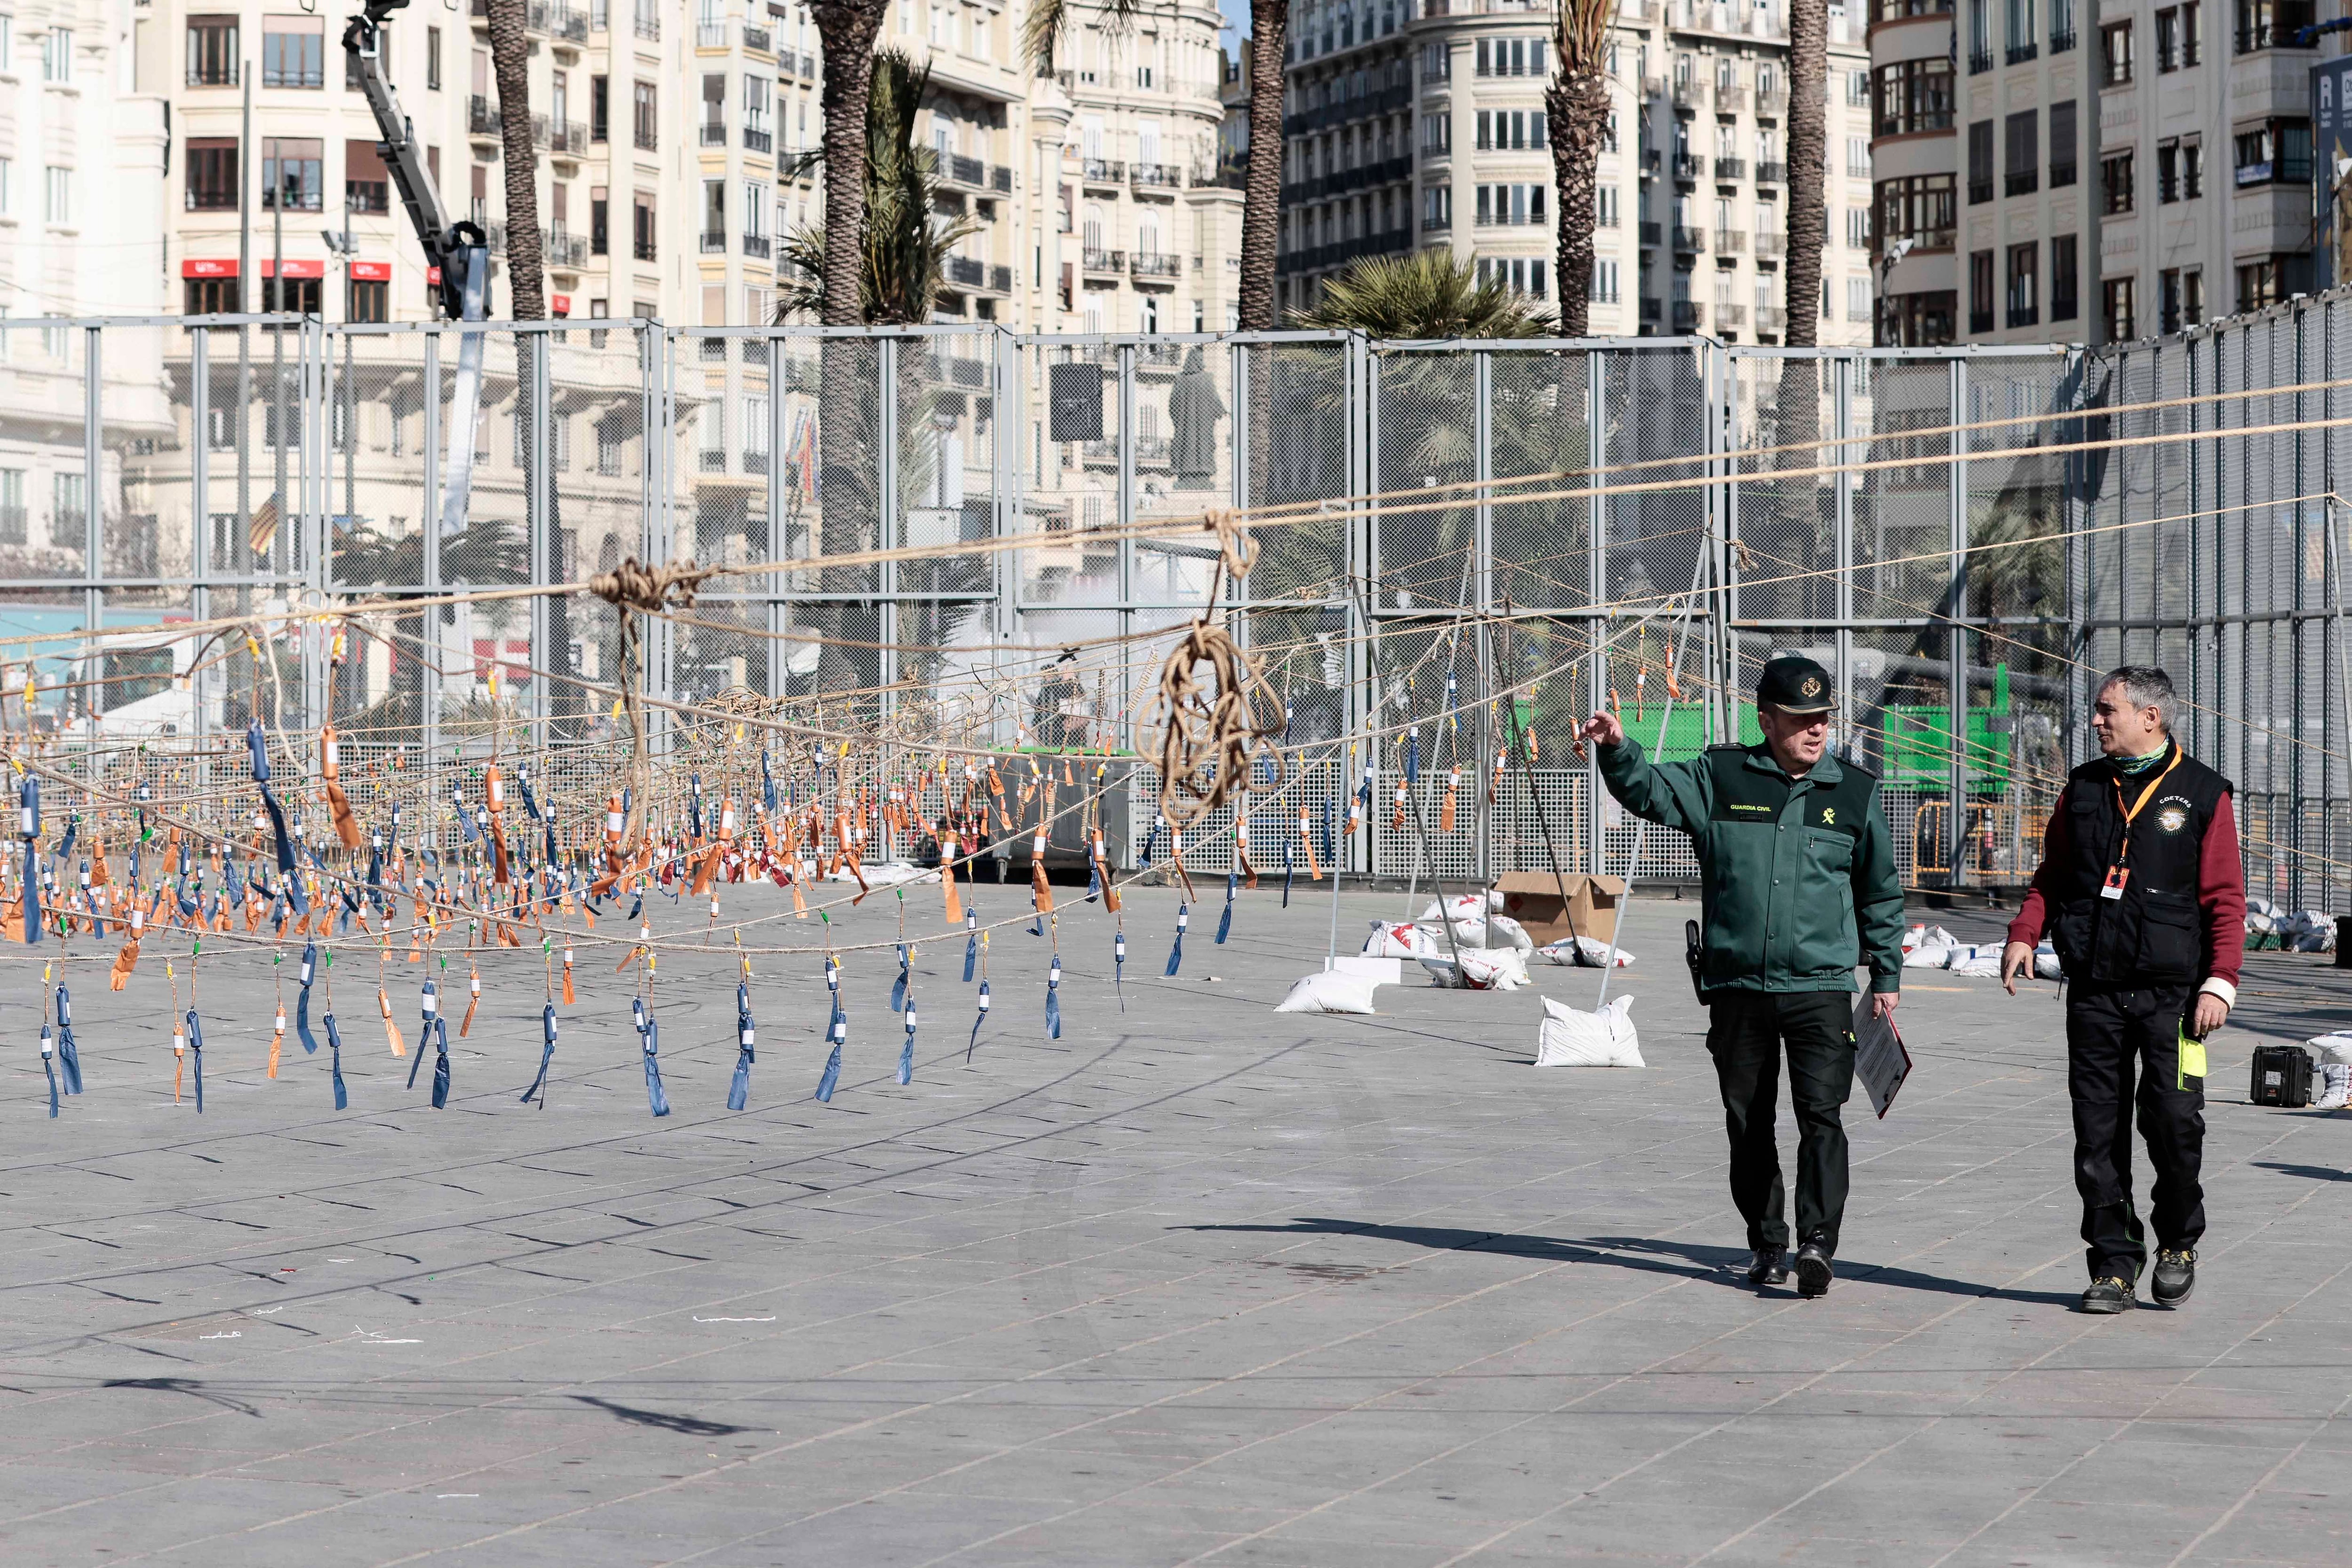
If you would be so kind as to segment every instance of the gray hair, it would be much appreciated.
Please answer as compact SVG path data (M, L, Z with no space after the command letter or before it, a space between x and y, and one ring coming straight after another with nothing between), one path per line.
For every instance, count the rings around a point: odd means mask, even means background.
M2167 672L2157 666L2124 665L2108 672L2102 679L2096 692L2103 693L2111 686L2120 686L2125 701L2135 709L2157 708L2162 728L2168 736L2173 732L2179 706L2174 685Z

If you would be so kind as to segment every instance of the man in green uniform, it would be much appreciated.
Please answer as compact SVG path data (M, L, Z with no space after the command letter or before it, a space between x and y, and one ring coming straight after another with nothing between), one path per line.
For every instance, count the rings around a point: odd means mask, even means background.
M1891 1016L1900 997L1903 899L1874 774L1827 753L1832 693L1828 674L1814 660L1787 655L1766 664L1757 685L1758 718L1764 744L1713 746L1693 761L1653 765L1612 714L1596 712L1578 734L1599 743L1599 768L1611 794L1635 815L1691 834L1704 880L1699 989L1711 1012L1706 1045L1717 1065L1730 1142L1730 1186L1754 1255L1747 1277L1760 1286L1787 1281L1790 1238L1775 1134L1780 1055L1785 1047L1798 1132L1796 1270L1801 1294L1818 1297L1828 1290L1848 1186L1848 1145L1839 1113L1851 1090L1855 1051L1850 1019L1856 966L1867 961L1877 1015Z

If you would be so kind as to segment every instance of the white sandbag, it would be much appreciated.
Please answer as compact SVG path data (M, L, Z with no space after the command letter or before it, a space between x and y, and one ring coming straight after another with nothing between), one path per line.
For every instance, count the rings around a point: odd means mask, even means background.
M1415 925L1392 923L1376 920L1370 923L1372 929L1361 950L1362 955L1400 958L1417 958L1430 947L1430 936Z
M1989 947L1967 948L1965 956L1956 952L1949 972L1969 977L1999 978L2001 972L2001 961L1999 949Z
M2337 1061L2328 1061L2317 1065L2315 1073L2313 1109L2328 1111L2342 1110L2352 1098L2352 1067Z
M1377 980L1371 977L1338 970L1328 970L1297 979L1283 1000L1273 1009L1281 1013L1374 1014L1372 998Z
M1525 956L1511 947L1489 949L1463 946L1458 973L1454 954L1440 946L1436 950L1417 955L1421 964L1430 974L1434 986L1451 988L1513 990L1528 984Z
M1536 950L1554 964L1563 966L1598 967L1610 967L1610 945L1587 936L1571 936L1543 946ZM1634 956L1620 947L1616 952L1613 967L1625 967L1633 965Z
M1455 920L1482 921L1489 914L1505 908L1504 896L1498 891L1489 890L1486 893L1460 894L1444 900L1443 910L1437 901L1431 902L1417 918L1423 922L1435 922L1444 917Z
M1901 945L1906 953L1921 948L1958 946L1958 939L1945 928L1922 923L1912 925L1906 930Z
M2322 1062L2330 1061L2352 1065L2352 1031L2333 1031L2307 1040L2304 1044Z
M2059 980L2063 978L2063 966L2052 943L2045 938L2035 949L2032 960L2032 972L2035 977L2047 980Z
M2277 933L2285 915L2284 911L2268 900L2258 897L2248 897L2245 926L2249 934L2265 935Z
M1499 914L1490 914L1486 922L1486 940L1480 945L1489 947L1509 946L1523 954L1531 954L1536 946L1532 938L1521 924L1507 915Z
M1535 1066L1559 1066L1645 1067L1639 1051L1637 1034L1630 1018L1631 996L1619 996L1596 1013L1576 1010L1546 997L1543 1000L1548 1016L1541 1024Z
M2280 924L2283 946L2288 950L2303 952L2333 952L2335 948L2335 925L2333 918L2315 909L2296 913Z
M940 882L939 873L904 861L867 864L861 867L865 883L869 886L885 886ZM859 879L845 862L824 880L835 883L855 883Z

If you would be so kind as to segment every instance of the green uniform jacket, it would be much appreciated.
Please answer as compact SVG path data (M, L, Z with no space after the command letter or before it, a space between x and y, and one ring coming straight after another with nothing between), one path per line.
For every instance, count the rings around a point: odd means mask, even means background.
M1612 796L1641 818L1690 833L1703 873L1702 990L1853 991L1855 966L1868 962L1874 992L1895 993L1900 989L1904 901L1874 774L1827 754L1802 779L1790 780L1764 746L1715 746L1693 760L1654 766L1631 738L1598 751L1600 770Z

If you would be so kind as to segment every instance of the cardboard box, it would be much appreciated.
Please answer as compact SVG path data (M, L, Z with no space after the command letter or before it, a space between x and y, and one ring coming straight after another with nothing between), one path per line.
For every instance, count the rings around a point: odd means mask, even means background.
M1520 923L1539 946L1574 935L1606 943L1614 939L1618 905L1626 887L1623 877L1570 873L1559 877L1548 871L1507 873L1494 885L1503 897L1504 913ZM1563 882L1569 894L1564 902L1559 893Z

